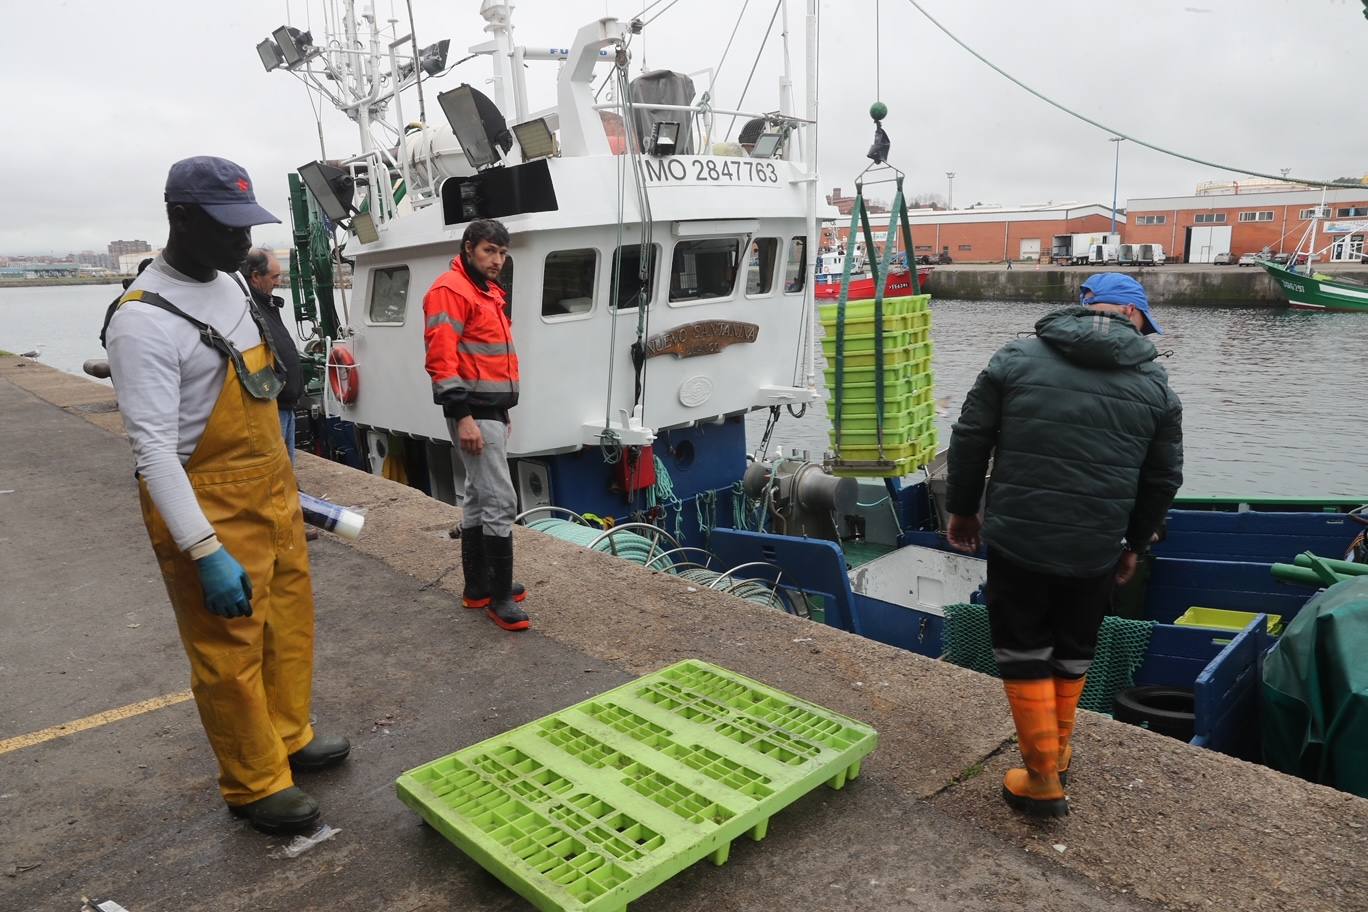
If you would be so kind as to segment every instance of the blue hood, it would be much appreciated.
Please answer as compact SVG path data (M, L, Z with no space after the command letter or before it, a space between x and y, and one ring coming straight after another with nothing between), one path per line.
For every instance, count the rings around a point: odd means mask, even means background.
M1162 334L1162 330L1153 318L1143 286L1133 278L1121 273L1104 273L1090 276L1080 288L1080 301L1085 305L1093 303L1106 303L1134 306L1144 314L1147 325L1147 332ZM1089 300L1087 296L1088 291L1094 296Z

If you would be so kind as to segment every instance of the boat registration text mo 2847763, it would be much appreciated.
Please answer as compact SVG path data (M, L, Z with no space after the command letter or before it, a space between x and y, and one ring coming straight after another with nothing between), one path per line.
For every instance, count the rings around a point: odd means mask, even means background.
M690 184L707 183L734 184L756 186L778 186L781 180L774 162L744 159L678 156L659 159L645 159L643 163L647 180L654 183Z

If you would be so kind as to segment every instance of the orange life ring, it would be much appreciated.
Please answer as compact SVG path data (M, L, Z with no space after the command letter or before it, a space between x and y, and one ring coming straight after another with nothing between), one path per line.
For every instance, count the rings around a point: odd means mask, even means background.
M351 404L355 402L359 393L359 372L355 365L355 361L350 351L346 348L334 347L329 354L327 370L328 380L333 396L343 404Z

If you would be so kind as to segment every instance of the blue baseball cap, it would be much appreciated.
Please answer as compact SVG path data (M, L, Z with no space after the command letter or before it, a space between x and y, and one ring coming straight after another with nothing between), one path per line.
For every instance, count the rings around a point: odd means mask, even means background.
M1133 306L1144 315L1146 327L1145 333L1163 334L1163 330L1153 318L1145 291L1142 285L1132 277L1121 273L1104 273L1090 276L1080 288L1080 302L1085 305L1104 303Z
M216 222L232 228L242 228L281 221L257 203L248 174L241 166L222 158L207 156L197 156L178 161L171 166L165 188L165 202L197 204Z

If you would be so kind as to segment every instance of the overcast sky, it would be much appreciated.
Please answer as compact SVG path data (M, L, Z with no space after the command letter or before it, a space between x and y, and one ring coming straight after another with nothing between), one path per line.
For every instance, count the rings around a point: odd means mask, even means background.
M281 72L264 73L253 45L284 21L322 33L319 0L237 0L231 3L137 0L9 0L0 44L0 84L5 87L6 140L0 147L4 216L0 221L0 254L102 250L114 238L166 239L161 189L169 162L195 154L218 154L243 164L253 176L260 201L288 222L286 173L319 153L313 113L302 84ZM1368 55L1368 27L1360 0L1058 0L1049 4L996 0L921 0L923 6L979 52L1026 83L1116 129L1196 156L1262 171L1328 178L1368 172L1368 118L1363 117L1361 64ZM955 45L904 0L879 0L882 67L874 68L874 0L823 0L821 68L821 186L851 188L871 135L868 110L878 75L893 143L891 160L909 173L909 191L946 193L945 171L955 170L954 201L1010 204L1073 200L1110 204L1114 161L1108 135L1031 98ZM737 0L679 0L636 42L634 63L690 71L716 65L741 5ZM515 13L516 41L529 45L567 45L579 26L606 13L629 17L647 0L520 0ZM1124 144L1121 149L1120 199L1190 193L1198 181L1235 176ZM478 0L412 0L420 43L451 37L453 62L484 38ZM750 0L740 34L719 75L718 106L734 107L777 0ZM744 106L751 110L776 108L779 59L777 24ZM329 107L323 119L329 155L340 156L358 148L355 126ZM798 98L803 92L802 0L788 0ZM528 71L533 106L550 103L556 64L540 63ZM488 63L480 58L453 70L438 87L484 80ZM276 246L288 245L288 226L258 229L255 240ZM404 1L376 0L377 15L404 14ZM404 113L417 110L410 90Z

